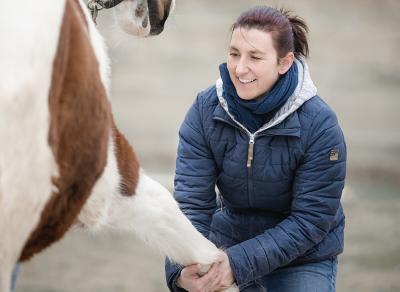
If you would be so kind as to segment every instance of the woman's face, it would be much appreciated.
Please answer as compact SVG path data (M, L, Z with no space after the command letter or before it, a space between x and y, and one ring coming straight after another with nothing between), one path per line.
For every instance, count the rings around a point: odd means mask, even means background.
M232 81L240 98L247 100L255 99L270 90L278 79L280 74L284 74L289 68L287 62L278 62L278 55L273 45L273 41L270 33L255 29L247 29L238 27L233 32L229 47L229 53L227 61L227 67ZM290 66L293 61L293 53L288 53L291 54Z

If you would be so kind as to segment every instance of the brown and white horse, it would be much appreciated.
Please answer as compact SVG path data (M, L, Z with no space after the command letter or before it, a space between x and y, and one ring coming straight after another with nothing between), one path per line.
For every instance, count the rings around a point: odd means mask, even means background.
M0 292L8 292L11 271L16 263L28 259L62 237L74 223L94 231L106 227L133 232L176 262L184 265L199 263L207 266L216 261L220 251L197 231L180 211L172 196L166 189L146 175L140 167L132 148L114 124L108 95L109 81L108 61L103 42L83 4L79 0L1 1L0 20L0 286ZM118 23L129 33L142 36L160 33L166 19L174 4L174 0L125 0L116 7Z

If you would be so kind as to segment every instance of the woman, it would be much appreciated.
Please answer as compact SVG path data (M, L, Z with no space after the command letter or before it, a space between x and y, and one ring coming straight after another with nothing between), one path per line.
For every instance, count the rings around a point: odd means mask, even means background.
M227 63L219 66L220 78L215 85L201 92L187 114L181 128L175 179L175 197L183 211L198 229L218 246L226 251L226 256L205 275L200 277L197 265L182 268L167 262L166 269L168 285L171 291L217 291L235 281L242 291L325 292L335 291L337 256L343 249L344 216L340 202L345 177L346 149L343 135L334 113L317 94L317 90L310 77L305 59L308 55L307 26L303 20L285 11L279 11L269 7L255 7L241 14L233 26ZM216 200L215 185L220 193Z

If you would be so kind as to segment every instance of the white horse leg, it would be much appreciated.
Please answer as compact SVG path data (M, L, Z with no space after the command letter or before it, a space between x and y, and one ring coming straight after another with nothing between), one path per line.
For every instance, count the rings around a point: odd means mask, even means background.
M204 273L208 270L212 263L216 262L221 252L213 243L208 240L199 232L195 228L187 218L180 210L177 203L167 189L160 184L149 177L142 171L140 175L136 193L133 197L120 197L114 201L110 211L111 216L109 222L110 226L120 229L133 230L144 240L174 261L185 266L196 263L200 263L203 267ZM225 291L232 291L230 292L239 291L235 285Z
M119 196L114 198L110 210L110 215L107 223L110 227L123 230L132 230L136 232L138 236L172 260L180 264L187 265L197 263L208 265L216 261L218 256L221 252L215 247L215 245L203 237L193 226L180 210L176 202L168 190L141 171L138 184L134 195L130 197Z
M113 173L112 169L116 168L113 156L109 157L108 164L99 185L95 187L94 192L80 216L80 222L91 229L98 229L105 225L113 229L123 230L136 233L140 238L169 258L173 261L185 266L196 263L203 265L202 269L205 273L210 267L212 263L216 262L221 252L213 243L208 240L199 232L195 228L187 218L180 210L177 203L167 189L149 177L141 170L135 194L131 196L123 196L114 192L113 196L100 190L101 181L105 182L107 173ZM225 291L235 292L240 290L235 285ZM116 180L110 174L108 181ZM100 209L102 203L109 206Z
M118 197L113 200L110 210L110 216L107 223L113 228L125 230L134 230L138 235L142 239L175 262L185 266L196 263L200 263L203 267L204 273L208 270L212 263L216 262L221 252L213 243L208 240L199 232L195 228L187 218L180 210L177 203L167 189L141 171L138 184L135 195L131 197ZM236 285L224 291L238 291Z
M140 174L139 181L135 195L132 197L119 197L113 201L110 211L110 217L108 223L113 228L129 230L133 230L145 241L175 262L185 266L196 263L200 263L203 267L204 273L208 270L212 263L216 262L221 252L213 243L208 240L199 232L195 228L187 218L180 210L177 203L167 189L160 184L149 177L142 171ZM224 291L238 291L236 286Z

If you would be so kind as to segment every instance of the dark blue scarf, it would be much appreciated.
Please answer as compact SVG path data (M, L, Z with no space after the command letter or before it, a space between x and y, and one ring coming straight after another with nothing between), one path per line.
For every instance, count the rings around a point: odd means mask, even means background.
M244 100L239 97L233 84L230 78L226 63L222 63L219 67L221 77L223 84L224 96L227 102L230 113L234 116L236 120L246 127L249 131L253 133L256 131L263 125L271 119L293 93L298 83L298 74L297 65L294 63L288 71L283 75L281 75L271 90L258 98L254 100Z

